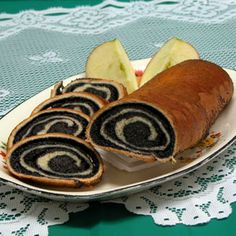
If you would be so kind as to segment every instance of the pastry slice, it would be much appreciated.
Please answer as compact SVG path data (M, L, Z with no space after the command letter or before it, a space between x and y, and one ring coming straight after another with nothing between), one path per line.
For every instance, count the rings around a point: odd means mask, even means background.
M48 134L29 137L15 144L7 153L7 167L11 174L22 180L48 185L67 187L77 187L94 185L101 180L103 172L103 165L102 160L99 155L90 144L87 143L83 140L70 135L60 134Z
M126 95L127 95L127 91L123 85L117 82L111 80L99 79L86 78L82 79L77 79L71 82L64 87L63 86L62 82L57 83L51 93L52 97L56 95L62 94L70 92L86 92L91 93L100 97L104 99L109 102L115 101L118 100Z
M201 60L188 60L172 67L159 74L139 89L120 100L107 105L95 114L92 118L86 132L87 139L95 147L132 157L145 161L152 161L159 160L164 162L171 159L178 153L193 146L206 136L211 126L215 121L219 114L232 98L233 92L233 83L226 71L216 64Z
M41 134L54 133L61 133L73 135L77 137L84 138L85 136L85 131L90 119L88 116L81 112L69 109L57 108L46 110L36 113L23 121L18 125L15 128L11 133L9 137L7 145L8 149L14 144L18 142L27 137L33 136Z
M72 93L67 93L50 98L46 100L40 104L33 110L32 114L34 114L43 110L49 109L52 108L66 108L75 110L80 111L89 116L91 116L102 107L108 103L103 99L97 96L90 93L84 92L78 92L80 93L74 92L70 92Z

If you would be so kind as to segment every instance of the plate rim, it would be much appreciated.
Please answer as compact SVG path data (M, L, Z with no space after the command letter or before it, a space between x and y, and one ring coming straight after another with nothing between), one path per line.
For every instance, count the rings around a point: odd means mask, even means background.
M138 189L141 187L146 186L140 191L144 191L147 189L159 184L170 181L174 179L182 176L195 170L199 168L213 159L217 155L221 153L226 149L233 144L236 139L236 135L223 146L197 164L193 165L188 168L168 176L165 176L157 180L154 179L145 181L145 182L132 186L128 186L118 189L107 191L102 193L98 193L87 195L72 195L74 194L66 195L62 194L64 193L59 193L49 192L43 189L42 190L32 189L29 187L24 186L9 180L3 179L5 178L0 177L0 181L5 184L7 184L28 193L47 198L52 199L72 201L81 202L86 202L100 200L106 200L120 197L125 196L126 190L130 190L131 194L130 192L128 195L140 192ZM118 197L116 197L116 193L120 193Z
M74 194L66 194L62 193L50 192L50 190L44 189L34 189L29 186L25 186L10 180L8 180L0 176L0 182L5 184L16 188L28 193L47 198L52 199L68 201L84 202L100 200L110 200L115 198L140 192L139 188L142 187L142 191L146 190L154 186L174 179L182 176L195 170L199 168L211 160L222 152L236 141L236 134L230 140L221 147L215 150L214 152L207 156L199 162L175 173L168 175L160 176L158 179L152 178L143 182L138 182L131 186L125 186L118 189L114 189L101 192L84 195ZM1 117L0 121L15 109L20 106L25 102L30 99L36 96L42 92L49 89L54 86L52 85L37 93L33 95L8 111L5 115ZM67 78L63 79L63 81L72 79L76 77L80 77L84 75L84 72L76 75L73 75ZM135 60L131 63L140 63L147 62L151 58L146 58L145 59ZM236 73L236 71L228 68L222 68L228 72L230 71Z

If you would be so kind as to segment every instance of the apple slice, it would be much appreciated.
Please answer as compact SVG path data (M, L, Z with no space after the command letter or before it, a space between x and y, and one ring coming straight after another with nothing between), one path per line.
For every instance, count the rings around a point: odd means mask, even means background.
M157 74L172 66L189 59L199 59L199 55L196 49L190 44L189 43L175 37L173 37L164 44L159 50L152 58L148 64L145 70L141 80L140 86L141 86L151 79Z
M136 79L135 72L125 51L125 50L119 40L116 39L111 41L106 42L96 47L91 53L88 58L86 65L86 77L108 79L116 81L124 85L127 89L128 93L132 92L138 88L137 80Z

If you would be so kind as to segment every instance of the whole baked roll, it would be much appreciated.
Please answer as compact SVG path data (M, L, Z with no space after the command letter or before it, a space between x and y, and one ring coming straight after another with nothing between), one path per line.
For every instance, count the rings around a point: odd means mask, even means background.
M156 161L154 160L166 161L173 157L178 153L193 146L206 136L210 127L215 121L218 115L233 96L233 84L228 74L219 66L210 62L199 60L188 60L172 67L156 76L142 87L131 94L120 100L112 103L104 107L93 116L86 131L87 138L95 147L122 154L142 160L147 161Z

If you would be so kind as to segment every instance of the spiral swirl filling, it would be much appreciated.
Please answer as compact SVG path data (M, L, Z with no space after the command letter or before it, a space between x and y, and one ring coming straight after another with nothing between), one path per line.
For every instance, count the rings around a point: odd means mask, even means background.
M52 133L61 133L68 134L82 138L86 137L85 136L85 131L89 121L82 116L78 114L66 111L56 111L51 110L39 113L38 115L21 126L16 132L13 140L13 144L14 144L27 137L43 134Z
M142 155L152 155L158 158L164 158L172 155L174 149L175 139L175 133L169 121L159 110L148 104L139 102L128 102L116 105L106 110L98 116L92 124L90 130L90 136L92 140L96 145L103 146L135 153Z
M83 144L76 142L73 140L57 138L49 138L51 139L46 138L38 140L32 140L20 146L12 153L10 161L10 165L16 172L29 175L38 176L50 177L66 179L70 178L74 179L79 178L88 178L94 176L98 172L100 163L94 151L89 148Z
M100 97L101 97L109 102L115 101L118 100L119 96L119 94L118 90L115 86L111 84L101 83L94 83L96 82L91 83L85 82L80 82L79 80L75 82L68 84L62 91L62 93L75 92L86 92L91 93Z
M51 108L66 108L80 111L89 116L91 116L97 111L100 109L99 105L94 101L90 99L83 97L63 97L63 98L55 100L53 100L45 104L40 110L45 110Z

